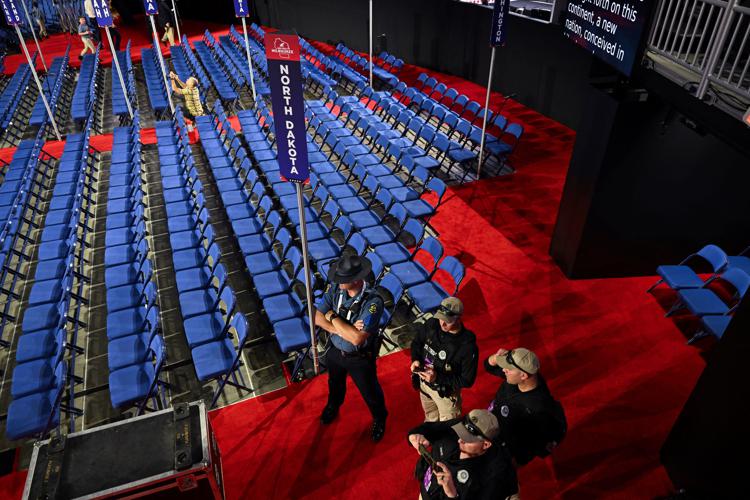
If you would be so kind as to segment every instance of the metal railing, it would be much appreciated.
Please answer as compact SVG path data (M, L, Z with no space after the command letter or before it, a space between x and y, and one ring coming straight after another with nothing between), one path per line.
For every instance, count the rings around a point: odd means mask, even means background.
M673 73L673 79L684 85L689 84L697 97L703 99L711 94L741 115L750 103L750 0L661 0L658 5L647 44L648 52L656 54L686 70L679 78Z

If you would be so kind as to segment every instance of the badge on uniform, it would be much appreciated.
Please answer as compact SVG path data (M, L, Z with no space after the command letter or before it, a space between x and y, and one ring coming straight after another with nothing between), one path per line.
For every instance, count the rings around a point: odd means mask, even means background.
M370 314L373 314L377 312L377 304L374 303L370 304L370 305L368 310Z
M507 405L503 405L501 408L500 412L503 417L508 417L509 413L509 408Z
M447 356L446 352L443 350L442 350L438 353L438 357L442 360L445 360Z
M462 470L457 471L457 478L459 482L459 483L463 484L467 482L469 478L469 474L467 470Z

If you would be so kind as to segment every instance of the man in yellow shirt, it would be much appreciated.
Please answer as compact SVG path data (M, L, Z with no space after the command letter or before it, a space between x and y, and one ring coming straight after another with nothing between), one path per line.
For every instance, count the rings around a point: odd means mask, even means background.
M172 90L176 93L182 95L185 101L185 106L187 109L183 110L183 115L193 121L196 116L201 116L205 114L201 103L200 92L198 86L198 80L194 77L190 77L183 83L174 72L170 72L169 76L171 81Z

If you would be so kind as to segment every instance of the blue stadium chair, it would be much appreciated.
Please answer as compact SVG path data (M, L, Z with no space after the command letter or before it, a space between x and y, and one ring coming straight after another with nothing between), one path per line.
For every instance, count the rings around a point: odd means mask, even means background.
M146 362L149 354L149 347L153 339L160 332L158 317L159 319L159 310L157 306L153 306L147 313L146 321L142 326L143 330L124 337L117 338L108 342L108 363L109 371L111 372L124 367Z
M199 345L220 339L226 336L228 324L227 320L233 315L236 310L236 301L233 290L227 286L222 292L219 300L214 303L212 308L205 313L194 316L185 320L184 323L185 332L188 344L192 349Z
M646 291L650 292L660 284L665 283L671 288L677 290L687 288L700 288L704 286L704 282L692 268L687 265L697 259L706 262L711 266L712 274L708 279L711 280L726 269L728 262L728 258L725 252L715 245L707 245L697 252L688 256L677 265L664 265L657 267L657 274L662 277Z
M6 424L6 435L11 441L26 437L35 436L45 436L50 429L58 426L60 422L61 402L67 386L67 364L63 362L57 365L55 373L55 385L51 390L33 394L12 400L8 408L8 414ZM73 412L72 408L66 410Z
M157 399L160 395L160 387L162 383L159 378L166 358L166 350L162 339L158 334L152 338L149 348L149 354L144 362L134 364L110 372L109 377L110 400L113 407L118 408L137 406L137 415L141 414L145 409L152 409L147 406L149 398L154 400L154 410L158 409Z
M730 268L709 283L705 283L701 288L684 288L678 290L678 299L665 316L669 316L681 309L686 308L694 315L699 317L707 315L725 315L733 313L750 286L750 275L738 268ZM732 297L732 303L728 304L718 295L708 287L712 284L729 284L735 291Z
M440 305L441 301L449 296L457 294L460 285L465 275L465 271L464 266L454 257L448 256L443 259L438 268L446 272L452 279L455 286L453 290L447 291L438 283L434 281L427 281L408 288L407 292L419 310L423 313L431 312L437 309Z
M417 249L409 260L393 265L390 270L401 282L407 288L411 287L430 280L437 268L438 263L442 257L444 251L442 246L436 238L427 237ZM416 256L424 254L428 255L431 262L427 268L416 261Z
M238 382L236 374L241 363L241 355L248 336L248 325L242 313L238 312L233 315L224 329L223 337L196 347L192 351L192 356L198 379L203 382L214 379L219 379L210 407L214 407L226 384L252 392L250 388ZM236 331L237 343L236 348L226 334L232 330Z

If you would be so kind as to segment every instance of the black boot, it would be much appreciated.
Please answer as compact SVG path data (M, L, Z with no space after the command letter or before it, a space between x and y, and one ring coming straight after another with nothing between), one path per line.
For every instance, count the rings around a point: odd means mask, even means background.
M327 405L324 409L320 417L321 424L327 425L331 423L337 417L338 413L338 409Z
M379 442L383 438L385 431L385 420L374 420L371 429L371 438L373 442Z

